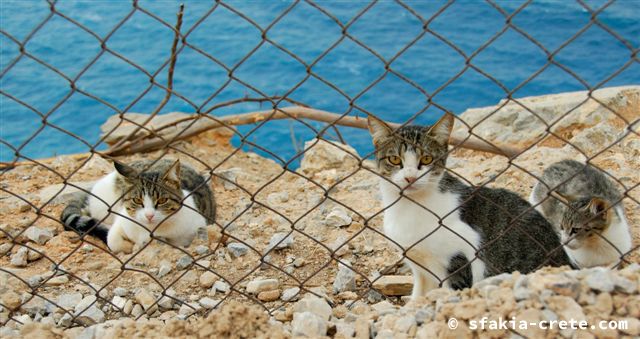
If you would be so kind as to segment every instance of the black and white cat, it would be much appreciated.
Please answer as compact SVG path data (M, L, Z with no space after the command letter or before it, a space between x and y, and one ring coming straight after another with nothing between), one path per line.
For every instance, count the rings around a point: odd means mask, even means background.
M446 114L434 126L407 126L394 130L380 120L370 116L368 122L374 145L378 168L381 177L380 184L384 213L384 233L403 250L414 277L413 298L424 295L427 291L442 285L457 289L468 287L485 277L505 272L519 271L527 273L545 265L561 266L570 264L557 235L547 220L516 194L507 190L467 186L445 168L448 151L448 141L453 124L453 115Z
M198 229L213 223L215 219L215 204L212 192L202 176L189 166L183 165L178 162L164 159L154 162L147 160L135 161L128 165L115 162L115 170L97 181L91 189L91 194L83 194L69 203L62 213L61 220L65 223L65 228L82 233L89 233L103 240L113 252L131 252L134 244L140 246L150 241L152 232L153 236L162 238L177 246L189 246L197 233Z

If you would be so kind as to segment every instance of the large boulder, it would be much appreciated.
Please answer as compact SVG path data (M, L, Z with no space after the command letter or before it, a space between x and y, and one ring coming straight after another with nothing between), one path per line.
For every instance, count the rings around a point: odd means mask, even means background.
M352 147L341 143L328 141L321 139L313 139L306 142L304 147L305 151L304 156L301 162L300 171L305 174L315 174L323 171L332 169L347 170L353 170L357 168L360 161L360 158L356 150Z

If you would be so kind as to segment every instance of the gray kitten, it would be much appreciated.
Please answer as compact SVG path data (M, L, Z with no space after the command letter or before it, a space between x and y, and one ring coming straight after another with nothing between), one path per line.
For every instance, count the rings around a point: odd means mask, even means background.
M427 291L443 284L456 289L465 288L486 277L505 272L519 271L527 273L546 265L570 265L569 259L562 249L559 238L549 223L523 199L516 194L507 190L468 186L447 170L448 141L453 123L453 115L445 114L434 126L407 126L394 130L380 120L370 116L368 122L374 145L379 173L384 212L384 233L396 244L402 247L414 277L413 297L425 295Z
M215 222L215 204L213 193L203 177L192 168L173 160L160 160L156 162L149 160L139 160L126 165L116 162L114 171L96 182L91 190L91 195L83 194L69 203L62 213L61 219L64 223L65 228L94 235L107 243L113 252L130 251L132 244L142 245L150 240L150 231L156 236L161 237L176 245L188 246L196 235L198 228ZM102 220L113 225L101 224Z
M631 249L631 238L629 228L621 202L623 197L616 188L611 180L597 168L583 163L571 160L564 160L553 164L544 170L541 180L534 188L530 196L529 200L556 228L561 235L565 250L577 267L610 266L618 264L622 256Z

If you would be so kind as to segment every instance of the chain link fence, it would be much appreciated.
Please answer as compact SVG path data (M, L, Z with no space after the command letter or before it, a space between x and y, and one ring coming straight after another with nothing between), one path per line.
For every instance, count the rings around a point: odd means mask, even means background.
M350 33L351 26L377 3L372 1L346 23L319 3L294 1L266 27L223 0L216 2L194 23L184 26L181 11L175 23L165 21L134 0L127 14L107 34L98 34L57 9L56 1L49 2L50 13L21 40L3 28L0 33L20 50L18 57L5 63L0 79L8 77L21 60L31 60L64 78L71 90L51 109L43 112L1 88L2 100L15 102L38 115L43 125L20 145L0 140L13 154L13 159L2 164L2 193L1 266L3 291L0 326L50 317L58 326L85 326L121 316L155 317L172 310L184 318L205 313L233 299L261 305L274 316L307 292L327 299L336 305L345 300L350 307L358 302L373 303L388 297L395 303L412 288L409 273L402 264L412 248L432 235L426 235L405 249L382 232L382 214L392 206L381 206L377 192L378 175L372 153L360 156L344 139L338 127L366 128L366 115L376 116L358 103L358 99L386 77L394 75L426 96L427 106L397 127L410 124L430 107L449 112L434 97L470 69L480 74L504 90L504 99L497 106L457 116L448 154L453 159L446 168L467 184L479 187L507 187L526 197L552 159L575 158L599 168L621 190L623 206L635 241L630 250L620 249L617 266L638 262L639 180L633 169L619 167L637 157L639 100L637 87L610 92L602 87L624 70L639 66L638 49L598 18L613 2L597 7L578 1L592 20L554 50L544 46L512 20L531 3L525 2L509 13L496 2L486 2L504 17L503 28L473 53L466 53L430 25L453 3L449 1L429 17L423 17L408 3L397 1L405 15L422 22L422 32L395 55L386 58ZM134 248L132 254L115 254L93 236L63 230L60 213L75 191L91 192L91 183L113 169L105 159L115 159L124 163L139 159L176 159L197 169L214 190L218 213L215 223L202 230L189 248L178 247L154 235L150 243ZM54 18L62 19L91 35L101 47L98 55L74 76L68 75L28 51L27 43ZM555 57L591 26L597 26L627 48L630 58L598 84L590 84ZM270 37L270 29L297 7L305 4L332 20L342 33L332 46L308 63ZM506 85L474 63L476 55L496 41L505 31L515 32L535 45L547 56L546 64L516 87ZM227 64L190 41L190 34L212 13L222 8L231 12L259 31L260 42L237 63ZM143 14L174 32L174 42L161 67L151 72L110 48L109 39L135 14ZM465 68L434 90L428 91L394 68L394 61L425 36L434 37L464 57ZM149 84L124 110L77 86L78 80L104 55L112 55L148 76ZM360 92L352 96L314 71L314 66L345 40L358 45L380 60L384 73ZM280 50L304 67L307 75L288 91L274 98L236 75L236 70L265 44ZM92 143L50 121L51 114L76 92L117 111L98 142ZM228 76L225 84L200 105L190 99L190 94L173 89L173 72L182 52L196 52L224 69ZM567 100L552 101L557 109L551 113L534 99L517 99L514 94L548 67L559 67L587 90ZM252 142L251 134L278 119L291 119L313 130L316 136L289 159L270 150L268 145ZM85 154L33 160L22 152L44 128L54 128L86 145ZM351 109L339 114L322 111L288 97L298 88L310 80L321 82L345 97ZM151 89L161 89L166 95L153 112L143 116L130 115L129 110ZM205 108L231 82L239 83L258 96L240 98ZM160 113L172 96L190 103L196 113L160 121ZM536 131L509 134L521 137L521 142L499 135L515 121L501 123L507 116L526 117ZM270 108L244 114L216 116L217 109L249 102L262 103ZM595 131L606 122L617 129L573 139L580 131ZM514 220L504 232L521 232L535 242L536 238L518 227L518 215L512 215ZM441 287L456 272L443 276L433 275ZM448 230L443 214L426 208ZM600 115L590 125L583 117L596 111ZM239 132L237 125L252 125L248 132ZM229 145L230 138L239 138L239 145ZM165 71L168 75L166 83L158 80ZM509 214L497 202L494 209ZM249 147L266 156L244 151ZM321 129L308 121L321 121ZM415 257L407 260L420 265Z

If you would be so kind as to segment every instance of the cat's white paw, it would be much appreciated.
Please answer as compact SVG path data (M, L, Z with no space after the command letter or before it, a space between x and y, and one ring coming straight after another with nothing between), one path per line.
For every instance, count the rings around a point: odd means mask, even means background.
M130 241L124 237L124 234L121 226L119 223L115 223L109 231L107 238L107 244L109 248L112 252L117 253L123 252L128 254L132 252L134 244Z

